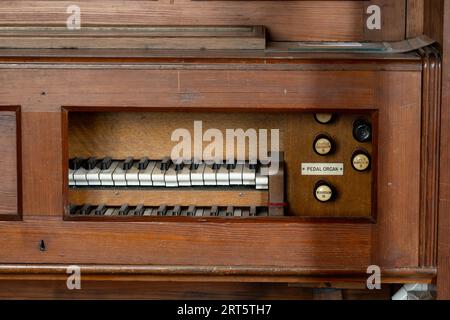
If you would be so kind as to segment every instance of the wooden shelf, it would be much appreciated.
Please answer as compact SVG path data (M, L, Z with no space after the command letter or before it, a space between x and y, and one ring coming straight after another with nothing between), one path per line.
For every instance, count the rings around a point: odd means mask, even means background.
M197 189L191 188L178 188L174 189L160 188L138 189L101 189L84 188L80 189L69 189L69 203L78 204L90 203L91 204L99 204L106 203L110 206L119 206L125 203L132 205L142 204L146 206L158 206L162 204L173 205L182 204L200 206L268 206L268 190L258 190L243 188L221 190L204 188Z
M179 49L194 50L262 50L266 48L265 30L264 26L165 26L143 27L84 27L79 30L69 30L63 27L0 27L0 48L15 48L25 49L29 48L40 49L153 49L175 50Z

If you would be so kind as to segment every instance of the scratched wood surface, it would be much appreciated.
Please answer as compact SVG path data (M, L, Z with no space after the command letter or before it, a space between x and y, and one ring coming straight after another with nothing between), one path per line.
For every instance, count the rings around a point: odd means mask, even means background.
M15 111L6 111L0 107L0 166L3 171L0 181L0 220L2 216L13 216L18 214L18 203L19 197L18 193L17 160L17 138L16 115Z
M268 29L270 38L275 41L350 41L373 40L397 41L405 39L405 2L396 0L350 1L192 1L188 0L134 1L126 1L126 4L115 0L92 1L82 0L76 3L81 10L81 24L85 26L144 25L265 25ZM7 26L64 26L69 16L67 9L74 2L66 1L44 1L9 0L0 2L0 21ZM379 5L382 10L382 30L367 30L366 20L369 16L366 12L367 7L374 4Z

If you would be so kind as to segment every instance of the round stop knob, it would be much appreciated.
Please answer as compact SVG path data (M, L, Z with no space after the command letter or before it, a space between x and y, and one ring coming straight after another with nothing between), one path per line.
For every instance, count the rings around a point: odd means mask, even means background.
M333 113L316 113L314 116L316 121L321 124L328 124L332 122L334 117Z
M366 151L362 150L358 150L353 153L352 158L352 167L357 171L362 172L367 171L370 169L371 165L371 160L370 156Z
M313 146L314 151L318 154L322 156L324 156L330 154L334 149L334 145L333 141L328 135L324 134L320 134L315 138Z
M332 201L335 197L335 191L331 184L325 181L319 181L316 185L314 191L314 195L317 200L321 202L327 202Z

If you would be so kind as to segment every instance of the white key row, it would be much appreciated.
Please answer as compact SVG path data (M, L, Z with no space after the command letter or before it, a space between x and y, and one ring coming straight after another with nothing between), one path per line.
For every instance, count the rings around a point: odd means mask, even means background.
M81 167L75 170L69 168L69 186L116 186L120 187L133 186L146 186L167 187L171 188L178 187L201 186L254 186L258 189L268 189L268 176L262 175L259 169L255 169L247 163L239 163L234 166L229 168L225 165L221 165L218 169L213 165L202 163L195 166L185 165L177 170L177 166L172 162L166 171L161 161L149 161L145 169L140 170L138 161L134 161L130 169L126 170L123 169L124 161L112 161L111 165L106 169L102 170L98 165L91 170Z

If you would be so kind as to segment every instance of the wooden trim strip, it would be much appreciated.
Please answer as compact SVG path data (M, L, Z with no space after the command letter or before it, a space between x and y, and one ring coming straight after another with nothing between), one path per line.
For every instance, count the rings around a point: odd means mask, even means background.
M336 281L365 282L368 276L366 270L346 269L320 269L300 268L256 267L198 266L172 266L100 265L80 265L81 273L84 280L105 280L110 281L111 279L125 281L159 281L163 280L178 281L213 281L274 282L321 282ZM59 277L66 278L68 265L5 265L0 265L0 279L34 279L39 280L54 279ZM382 282L387 283L431 283L437 274L436 268L406 268L404 269L382 269Z
M419 260L421 266L437 266L437 234L439 190L439 179L440 129L440 107L441 85L441 58L439 53L433 46L418 50L423 59L422 96L422 139L421 143L422 147L421 164L421 190L420 225L420 245Z

